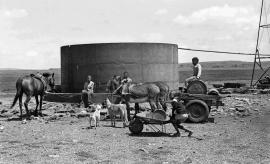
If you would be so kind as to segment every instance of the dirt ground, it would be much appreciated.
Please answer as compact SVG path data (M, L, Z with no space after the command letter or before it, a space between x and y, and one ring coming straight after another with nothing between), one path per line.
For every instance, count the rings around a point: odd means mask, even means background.
M180 137L171 137L163 133L155 133L149 128L145 126L142 135L135 136L131 135L128 128L122 128L122 123L117 122L116 128L110 127L110 120L101 121L101 126L96 129L89 129L88 121L86 117L78 118L73 116L72 112L68 113L63 113L59 112L62 108L71 110L76 113L77 107L66 105L45 102L43 111L47 116L40 118L35 118L24 123L18 119L18 103L14 109L8 109L13 99L13 95L4 94L0 96L1 103L0 108L0 163L161 163L165 164L170 163L181 163L185 164L194 163L221 163L225 164L230 163L236 164L241 163L262 163L266 164L270 163L270 95L232 95L223 99L225 106L217 109L214 108L210 114L211 121L203 123L184 123L183 125L194 132L192 137L188 138L186 133L182 132ZM175 133L172 125L167 124L166 129L167 133ZM33 101L30 106L34 108ZM58 115L54 114L58 111Z

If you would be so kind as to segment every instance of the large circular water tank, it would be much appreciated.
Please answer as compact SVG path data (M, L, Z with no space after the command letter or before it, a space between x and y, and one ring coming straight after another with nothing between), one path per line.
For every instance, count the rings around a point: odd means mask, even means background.
M178 46L175 44L153 43L101 43L99 44L92 44L70 45L61 47L61 80L62 90L65 92L81 92L84 83L86 79L87 75L91 75L96 85L96 92L103 92L107 81L112 78L113 75L123 75L123 72L127 71L134 82L141 82L164 81L169 85L171 89L176 89L178 78L177 68L178 60Z

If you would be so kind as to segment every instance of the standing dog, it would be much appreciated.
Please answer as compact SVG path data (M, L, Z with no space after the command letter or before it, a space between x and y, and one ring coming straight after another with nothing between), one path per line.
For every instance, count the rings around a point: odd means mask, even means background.
M93 121L94 122L95 130L97 126L99 126L100 117L100 113L102 106L103 105L98 104L96 105L94 105L95 111L94 113L90 113L89 120L90 128L92 128L91 122Z
M127 117L127 112L126 105L122 104L112 104L108 98L106 100L106 104L108 111L109 114L111 119L111 124L114 128L115 126L115 116L119 114L123 123L123 125L124 129L127 125L128 120Z

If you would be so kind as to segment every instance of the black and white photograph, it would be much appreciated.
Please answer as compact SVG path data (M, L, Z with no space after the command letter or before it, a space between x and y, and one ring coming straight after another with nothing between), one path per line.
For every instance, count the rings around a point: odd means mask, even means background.
M153 164L270 164L270 0L0 0L0 164Z

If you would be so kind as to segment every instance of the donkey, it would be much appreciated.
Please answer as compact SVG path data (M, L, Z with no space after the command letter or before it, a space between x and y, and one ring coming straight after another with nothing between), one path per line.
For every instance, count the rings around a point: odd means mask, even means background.
M149 83L153 83L159 87L160 91L160 93L158 95L156 104L159 109L160 107L159 108L159 103L160 103L164 111L165 109L166 111L166 104L165 100L166 102L169 98L169 94L170 92L168 84L164 83L166 82L159 81L155 81L157 82L147 82Z
M130 119L130 108L129 103L135 103L135 112L135 116L138 112L138 103L149 102L152 111L160 107L160 103L161 103L164 110L166 109L165 100L167 97L169 93L169 87L166 83L162 82L148 82L144 83L137 84L131 83L126 83L121 85L114 93L119 93L119 90L124 88L129 92L126 94L121 93L122 98L125 100L127 107L127 112L129 121Z
M23 92L26 96L26 99L24 103L25 108L27 113L28 118L30 115L28 108L28 104L32 96L33 97L34 96L36 100L36 104L35 113L36 117L38 114L42 115L42 100L44 95L46 91L51 90L53 89L55 84L54 73L50 73L46 72L46 73L34 75L33 74L18 78L17 82L16 83L16 87L17 91L14 99L12 104L10 108L13 108L19 98L20 116L22 119L22 102ZM38 104L40 107L40 113L38 113ZM38 96L40 96L40 101L38 100Z

